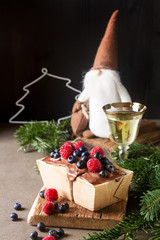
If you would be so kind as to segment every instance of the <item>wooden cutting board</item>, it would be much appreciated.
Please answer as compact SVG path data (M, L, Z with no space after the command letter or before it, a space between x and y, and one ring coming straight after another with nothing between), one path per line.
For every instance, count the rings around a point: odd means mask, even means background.
M43 222L46 226L59 227L79 228L84 229L89 229L102 230L105 228L111 228L117 224L124 219L125 216L126 206L127 201L122 201L117 203L98 211L94 212L88 210L80 206L61 197L58 200L58 204L60 205L65 202L69 202L69 210L65 213L59 213L55 209L55 212L51 215L46 215L46 214L42 212L42 206L46 201L45 199L41 198L38 194L35 200L29 213L28 218L27 220L29 224L33 225L37 225L38 222ZM45 187L44 186L41 190L45 189Z
M38 222L42 222L46 224L46 226L76 228L101 230L105 228L111 228L124 219L126 211L126 207L127 201L122 201L98 211L94 212L88 210L84 208L66 200L62 198L59 199L59 204L64 202L68 202L70 206L69 211L63 214L56 212L52 215L48 216L42 212L42 204L46 201L41 198L38 194L29 213L28 218L28 223L32 225L37 225ZM155 144L160 142L160 133L155 122L151 120L143 119L141 123L139 134L136 141L140 143L146 143L151 142ZM81 138L89 147L98 146L102 147L106 155L110 158L110 151L117 147L115 143L113 143L110 139L96 138L89 139Z

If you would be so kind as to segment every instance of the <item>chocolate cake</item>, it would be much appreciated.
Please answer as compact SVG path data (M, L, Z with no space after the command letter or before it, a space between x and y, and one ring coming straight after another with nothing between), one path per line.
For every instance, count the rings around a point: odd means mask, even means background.
M133 172L125 169L120 168L112 163L106 158L101 156L101 159L96 161L100 162L100 169L95 171L89 169L89 160L92 159L93 163L95 158L88 156L88 162L81 167L76 163L84 161L81 156L75 156L73 163L69 163L69 159L65 159L61 156L56 158L49 156L43 159L37 160L37 164L45 187L49 188L53 188L57 189L58 193L65 198L78 204L92 211L95 211L122 200L127 200L128 196L128 191Z

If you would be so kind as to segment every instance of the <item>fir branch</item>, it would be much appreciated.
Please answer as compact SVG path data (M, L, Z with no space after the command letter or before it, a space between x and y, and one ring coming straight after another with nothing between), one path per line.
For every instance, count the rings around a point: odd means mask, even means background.
M158 189L151 191L147 191L141 198L140 205L141 207L140 212L144 219L149 222L150 221L158 220L160 215L160 189Z
M155 146L150 143L151 144L146 144L146 145L135 142L131 144L128 151L128 158L134 158L136 159L143 156L145 157L150 156L153 152L154 154ZM114 160L118 162L120 162L119 155L119 150L117 147L116 151L112 152L111 155Z
M155 183L155 186L160 186L160 177L159 179L160 174L158 170L159 169L160 169L159 163L160 165L160 149L158 148L153 147L153 145L145 145L137 143L135 143L131 145L129 155L127 159L123 159L120 161L118 155L114 160L118 166L131 170L134 172L132 184L133 190L136 195L136 196L140 196L148 190L153 190L152 186L154 186L153 183ZM140 156L140 153L142 149L142 156ZM136 154L136 148L138 153ZM113 155L116 156L117 153ZM136 157L132 158L134 157L132 156L138 156Z
M43 123L40 123L36 121L32 121L31 123L25 124L22 126L15 132L14 137L17 138L18 142L20 146L19 150L22 150L26 152L31 151L36 151L40 152L47 153L60 146L71 137L72 129L71 131L70 119L68 119L63 121L59 124L53 120L54 121L47 121Z
M160 164L156 164L153 168L152 172L149 177L149 190L151 190L160 189Z
M38 175L40 174L39 169L37 165L34 165L33 167L35 171L36 171Z
M128 216L121 222L111 229L106 229L102 232L98 233L94 232L90 234L89 232L88 235L90 237L83 237L84 240L111 240L116 239L121 236L124 235L125 237L125 239L136 239L136 234L139 229L144 227L145 223L143 218L139 211L136 211Z
M152 228L151 230L150 228L150 232L154 235L150 237L149 240L159 240L160 238L160 220L155 222L153 227Z

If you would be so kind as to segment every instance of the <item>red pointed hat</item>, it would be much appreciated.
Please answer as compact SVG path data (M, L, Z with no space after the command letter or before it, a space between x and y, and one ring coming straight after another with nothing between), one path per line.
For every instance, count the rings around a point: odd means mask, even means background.
M117 36L117 28L118 10L116 10L112 15L109 21L104 35L97 51L93 66L91 69L91 70L102 69L106 69L117 70L118 64L118 55Z

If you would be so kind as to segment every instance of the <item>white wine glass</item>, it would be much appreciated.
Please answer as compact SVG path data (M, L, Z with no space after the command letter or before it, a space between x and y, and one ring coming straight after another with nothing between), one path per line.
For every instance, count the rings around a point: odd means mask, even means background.
M118 103L113 103L103 106L103 109L107 117L108 121L109 127L113 141L118 145L119 151L119 155L120 159L125 158L127 158L128 154L129 145L134 142L138 134L139 130L140 122L146 109L146 106L142 104L135 102L116 102Z

